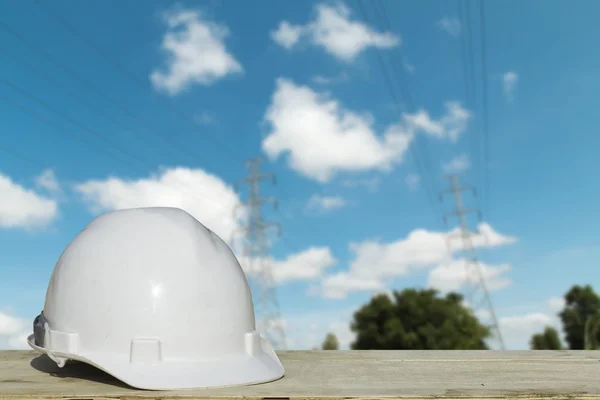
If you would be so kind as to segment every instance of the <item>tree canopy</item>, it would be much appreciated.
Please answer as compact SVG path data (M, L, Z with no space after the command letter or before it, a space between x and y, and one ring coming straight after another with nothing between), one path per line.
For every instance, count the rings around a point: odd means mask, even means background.
M355 312L351 326L351 330L356 333L356 340L351 345L351 349L422 349L426 350L447 349L487 349L485 339L491 336L489 328L481 324L471 310L463 305L463 297L456 293L450 293L443 297L439 296L438 291L431 289L422 290L414 289L406 289L400 292L394 290L392 298L385 294L376 295L365 305Z
M600 296L594 292L592 286L588 285L583 286L575 285L564 295L565 306L559 314L568 348L572 350L595 349L600 349ZM562 348L559 336L556 330L547 326L545 330L542 334L536 334L531 338L530 345L533 350L558 349Z
M588 345L595 348L600 342L600 329L598 329L598 315L600 312L600 298L594 291L590 285L583 286L575 285L564 295L565 303L565 308L559 314L565 334L565 338L568 344L570 349L579 350L586 348L586 329L588 333Z
M558 350L562 349L562 345L559 336L558 332L552 327L546 327L543 333L533 335L530 341L530 346L532 350Z
M322 350L338 350L339 346L339 342L335 334L331 333L328 333L322 345Z

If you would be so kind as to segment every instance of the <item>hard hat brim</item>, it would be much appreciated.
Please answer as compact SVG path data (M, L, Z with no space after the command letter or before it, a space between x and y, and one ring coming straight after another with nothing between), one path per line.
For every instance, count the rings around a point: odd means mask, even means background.
M261 338L261 346L264 351L256 355L240 354L235 354L209 360L165 360L156 364L132 364L127 356L112 354L85 352L78 354L71 354L52 352L35 344L35 338L33 334L27 338L28 345L34 350L40 353L82 362L93 366L107 373L134 388L150 390L164 390L229 387L251 385L271 382L283 378L285 371L275 352L267 341Z

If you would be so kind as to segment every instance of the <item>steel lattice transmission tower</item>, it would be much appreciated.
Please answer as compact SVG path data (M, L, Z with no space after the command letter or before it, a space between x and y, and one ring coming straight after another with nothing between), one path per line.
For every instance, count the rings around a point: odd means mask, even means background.
M475 188L471 186L460 186L458 175L450 175L446 178L450 181L450 188L442 191L439 198L443 200L443 195L448 193L453 194L456 208L452 211L445 214L444 219L447 223L447 216L453 216L457 217L459 224L459 231L457 236L461 239L466 263L465 267L466 269L467 283L471 290L468 297L471 309L476 310L482 307L486 310L489 315L489 321L488 325L499 344L501 349L505 349L503 338L499 326L491 299L484 278L481 265L476 252L472 239L474 235L468 228L467 214L476 213L480 216L479 210L472 208L465 208L462 195L464 191L471 191L476 196ZM451 250L451 240L453 235L448 235L448 245Z
M272 273L272 266L269 260L269 242L266 234L269 229L275 228L280 235L280 227L278 223L264 220L261 207L266 203L271 203L277 208L277 200L273 197L261 197L260 188L262 180L271 180L275 185L275 175L271 173L265 174L261 173L260 168L263 158L255 158L245 162L245 166L248 170L248 176L238 182L242 184L247 184L249 188L248 200L243 203L248 212L246 225L243 229L246 242L244 246L244 257L247 263L248 278L255 303L256 314L263 318L257 318L261 325L261 331L276 349L286 349L285 333L283 328L275 284Z

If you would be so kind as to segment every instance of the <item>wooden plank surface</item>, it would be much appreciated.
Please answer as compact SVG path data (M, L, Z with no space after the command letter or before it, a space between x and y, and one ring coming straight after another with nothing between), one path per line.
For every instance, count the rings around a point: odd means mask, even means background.
M0 400L27 399L142 399L209 398L213 399L234 398L261 399L374 399L411 397L415 398L545 398L600 399L600 351L366 351L286 351L278 353L286 369L286 376L282 379L268 384L222 389L167 391L158 392L132 389L106 374L85 364L75 363L60 369L46 357L29 351L0 351Z

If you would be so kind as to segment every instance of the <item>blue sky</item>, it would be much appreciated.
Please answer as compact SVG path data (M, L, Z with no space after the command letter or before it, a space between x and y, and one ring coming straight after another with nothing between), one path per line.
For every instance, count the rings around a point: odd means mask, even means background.
M465 290L461 254L447 255L444 238L441 207L451 209L451 197L442 205L428 201L427 193L448 187L442 178L449 170L464 172L463 182L477 185L480 195L477 199L465 192L465 202L483 209L483 222L476 240L508 349L526 349L530 334L556 322L559 299L571 285L597 282L598 224L594 217L598 188L593 172L599 137L595 132L596 96L600 87L600 56L588 47L597 37L595 20L600 4L588 0L575 9L562 2L486 2L486 33L489 152L486 175L481 148L482 134L479 2L471 3L476 102L466 96L461 43L467 35L455 1L383 1L392 31L374 13L373 3L366 4L370 24L365 23L356 3L255 1L252 6L222 1L168 3L157 1L115 3L55 1L44 6L29 0L2 3L0 21L0 119L0 184L4 198L0 207L0 347L23 347L23 335L43 306L45 289L55 261L72 238L101 211L129 207L167 205L182 207L227 240L240 222L231 215L240 200L232 185L246 174L243 160L264 155L263 171L277 174L277 186L263 185L264 194L278 197L281 208L265 214L282 224L283 236L273 244L271 259L290 348L316 347L331 330L346 344L352 339L347 327L351 313L376 292L428 284L443 290ZM406 104L398 110L378 62L378 54L406 80L412 102L406 100L406 91L392 90ZM415 167L413 153L429 164L425 172Z

